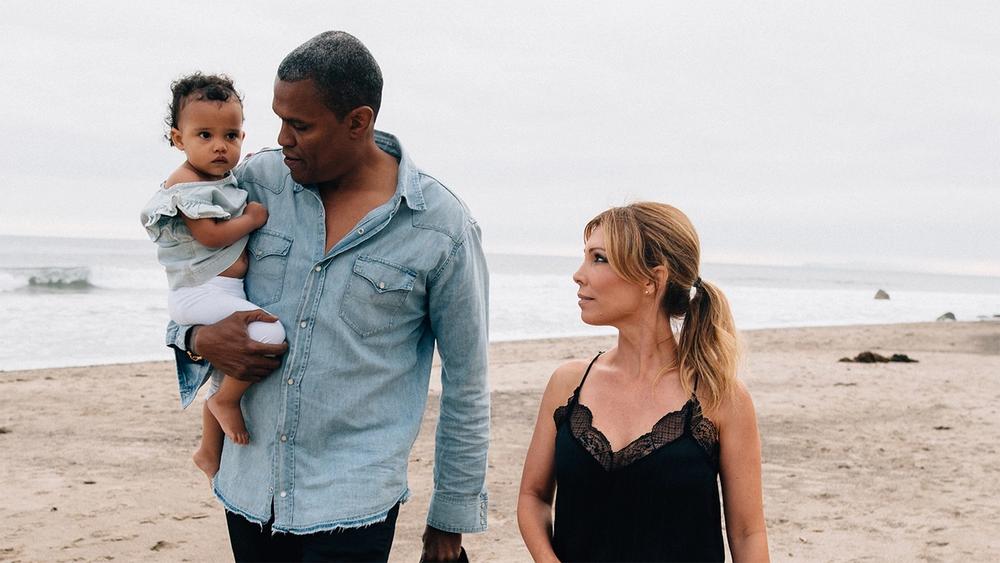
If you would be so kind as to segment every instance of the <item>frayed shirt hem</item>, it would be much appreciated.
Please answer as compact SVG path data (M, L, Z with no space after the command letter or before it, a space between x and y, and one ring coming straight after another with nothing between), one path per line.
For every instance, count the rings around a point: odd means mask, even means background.
M380 523L385 521L390 511L398 504L404 504L409 500L410 492L407 487L399 497L386 508L375 513L353 518L315 524L303 527L285 527L272 522L272 534L285 533L296 535L304 535L346 529L356 529ZM251 514L237 507L227 500L215 486L212 491L216 497L223 505L225 510L238 515L253 523L263 527L269 519L265 520Z

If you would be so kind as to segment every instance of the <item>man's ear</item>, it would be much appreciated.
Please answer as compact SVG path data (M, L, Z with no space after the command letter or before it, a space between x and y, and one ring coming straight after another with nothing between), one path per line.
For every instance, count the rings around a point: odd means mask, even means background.
M346 118L348 120L350 137L354 139L362 138L367 132L374 120L374 112L372 108L368 106L359 106L350 112Z
M176 128L171 128L170 133L170 139L173 145L180 150L183 150L183 145L181 132Z
M240 133L240 137L241 143L244 139L245 141L245 130L241 130Z

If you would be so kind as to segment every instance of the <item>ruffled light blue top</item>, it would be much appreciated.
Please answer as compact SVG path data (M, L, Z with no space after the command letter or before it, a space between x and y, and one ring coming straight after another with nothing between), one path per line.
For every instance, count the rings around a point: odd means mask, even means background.
M241 215L247 201L247 192L238 188L234 175L230 174L220 180L200 182L179 183L167 188L162 185L141 211L141 221L150 239L158 244L158 258L166 271L170 289L199 285L218 275L239 259L247 243L248 237L244 237L232 245L222 248L209 248L196 241L181 215L194 219L228 219Z

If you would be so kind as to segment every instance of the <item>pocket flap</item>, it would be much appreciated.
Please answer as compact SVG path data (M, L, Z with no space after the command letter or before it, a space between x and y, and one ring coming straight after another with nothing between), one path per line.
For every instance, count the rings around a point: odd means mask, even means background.
M412 289L417 273L403 266L391 263L382 259L368 256L359 256L355 262L353 272L370 282L375 290L380 293L391 291L402 290L408 291Z
M259 229L252 234L248 243L249 252L254 257L258 259L262 259L266 257L275 255L286 256L292 243L292 239L280 233L266 229Z

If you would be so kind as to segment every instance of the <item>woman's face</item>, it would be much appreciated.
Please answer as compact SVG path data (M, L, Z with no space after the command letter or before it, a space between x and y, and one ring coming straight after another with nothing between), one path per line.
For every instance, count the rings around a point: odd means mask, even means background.
M617 326L621 321L634 315L643 305L645 295L643 287L619 277L609 264L604 244L603 228L597 227L585 242L583 263L572 278L579 286L578 294L582 320L587 324Z

